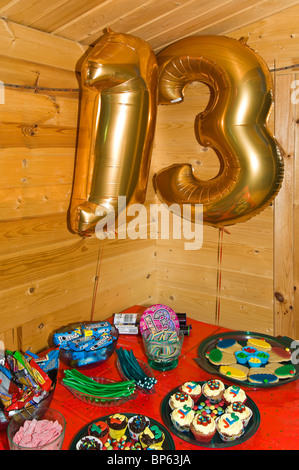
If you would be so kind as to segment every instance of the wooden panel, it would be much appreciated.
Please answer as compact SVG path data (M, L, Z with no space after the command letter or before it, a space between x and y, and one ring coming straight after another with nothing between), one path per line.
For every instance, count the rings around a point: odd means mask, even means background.
M133 34L146 40L156 51L177 40L189 35L202 34L227 34L252 23L264 20L278 13L288 12L290 19L292 15L291 8L298 6L298 0L242 0L211 0L208 4L194 0L182 0L178 2L174 0L92 0L85 2L78 0L56 0L50 3L46 0L37 1L15 0L10 2L5 1L0 4L0 16L10 21L23 26L30 26L36 30L52 33L52 37L58 36L88 44L92 44L102 35L104 28L110 27L116 31ZM11 36L19 37L20 29L7 26ZM55 52L51 52L52 57L65 69ZM45 46L41 41L41 50ZM294 21L297 15L293 15ZM33 50L36 48L31 44Z
M294 171L295 149L295 130L294 126L295 118L295 107L292 103L291 98L292 89L291 85L296 75L290 74L276 77L276 94L279 98L280 105L278 113L276 110L275 118L276 135L285 151L285 171L283 185L274 203L275 211L274 254L274 276L275 308L274 312L275 334L293 337L294 333L294 230Z

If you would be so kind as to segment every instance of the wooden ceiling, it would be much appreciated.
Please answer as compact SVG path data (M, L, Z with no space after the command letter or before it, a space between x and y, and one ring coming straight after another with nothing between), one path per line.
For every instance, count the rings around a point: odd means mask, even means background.
M257 21L262 20L277 13L299 4L299 0L131 0L7 0L0 0L0 17L22 25L88 45L92 45L103 33L104 29L108 27L117 32L129 33L144 39L149 43L155 52L184 37L195 35L212 34L224 35Z

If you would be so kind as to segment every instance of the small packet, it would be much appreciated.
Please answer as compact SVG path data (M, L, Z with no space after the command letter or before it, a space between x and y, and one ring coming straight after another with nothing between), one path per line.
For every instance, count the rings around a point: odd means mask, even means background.
M82 332L84 336L93 336L98 337L102 335L104 333L110 333L111 331L111 325L109 322L105 321L103 322L99 322L88 324L83 324L82 328Z
M77 351L87 351L91 349L91 348L96 342L95 338L92 335L91 337L87 336L88 337L84 337L78 338L69 342L68 345L70 350Z
M64 349L69 349L68 343L82 336L82 333L80 328L75 328L77 329L69 331L56 333L53 336L53 341L56 346L59 346Z
M35 380L42 389L46 391L49 391L52 385L52 381L48 376L35 361L32 357L30 364L31 368Z
M36 363L41 367L43 371L48 372L51 370L60 368L59 367L59 349L54 349L50 351L49 351L47 355L44 357L34 359Z

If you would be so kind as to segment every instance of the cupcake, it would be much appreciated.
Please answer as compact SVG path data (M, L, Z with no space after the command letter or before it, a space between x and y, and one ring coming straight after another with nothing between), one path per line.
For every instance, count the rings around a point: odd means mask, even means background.
M102 450L103 445L101 441L97 438L93 436L85 436L77 442L76 446L76 450Z
M128 427L130 434L131 438L135 440L136 441L138 441L140 433L147 427L151 424L149 418L143 415L136 415L132 417L131 417L128 422Z
M100 439L103 444L107 441L109 434L109 428L106 422L102 421L98 421L93 423L89 425L88 430L88 432L89 436L93 436L99 439Z
M228 387L224 392L223 397L224 401L228 406L232 403L237 402L245 403L247 397L244 391L239 387L235 385Z
M181 391L188 394L192 399L195 404L197 401L200 397L202 392L201 391L201 386L199 383L192 381L188 382L186 382L180 386L180 391Z
M244 428L242 420L234 413L227 413L227 412L222 415L216 420L216 425L218 432L220 436L223 441L228 442L233 441L238 438L241 437L244 432Z
M233 413L239 417L242 421L244 427L246 427L248 424L253 414L252 410L251 409L240 402L235 402L233 403L227 407L226 412L231 413Z
M173 424L176 429L181 432L189 432L190 428L190 425L193 419L195 414L193 410L189 407L185 404L183 408L177 408L173 410L170 416Z
M214 380L214 379L205 383L202 388L202 393L203 393L205 397L209 399L211 403L217 403L221 401L225 388L224 384L219 380Z
M144 431L140 434L139 439L139 441L143 449L150 447L154 445L160 447L162 447L165 438L165 434L161 431L157 425L152 425L147 427L146 427Z
M111 415L107 418L107 422L109 429L109 434L112 439L120 439L125 433L127 428L128 422L128 418L124 415L116 413L117 414Z
M173 410L177 408L181 408L185 405L193 409L194 403L192 399L188 394L181 391L177 391L177 392L170 396L169 404L172 410Z
M210 442L212 439L216 432L216 427L215 420L208 415L196 415L192 421L190 426L190 430L194 436L197 441L204 442Z

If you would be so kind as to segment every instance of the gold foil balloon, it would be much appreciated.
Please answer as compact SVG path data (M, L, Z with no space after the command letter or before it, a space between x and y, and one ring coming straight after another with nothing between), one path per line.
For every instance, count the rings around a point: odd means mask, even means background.
M120 34L107 30L84 61L81 71L81 92L80 117L76 161L72 196L69 214L71 229L81 235L90 235L94 233L96 224L103 216L102 208L113 216L127 207L118 207L118 196L125 196L126 205L144 202L148 179L151 154L155 128L157 105L157 85L158 73L156 57L146 42L131 35Z
M245 221L259 213L273 200L280 188L283 177L283 167L282 150L268 128L267 122L272 102L272 81L270 73L264 61L249 47L243 42L222 36L196 36L178 41L161 51L157 56L159 71L159 103L168 105L180 102L184 99L184 88L189 82L198 81L205 83L210 88L210 99L205 111L197 116L195 132L199 143L203 146L212 148L216 153L220 162L220 169L217 176L207 181L195 178L191 164L176 164L159 171L154 177L154 185L160 199L167 204L191 205L191 220L195 221L194 204L203 204L203 223L218 227Z

